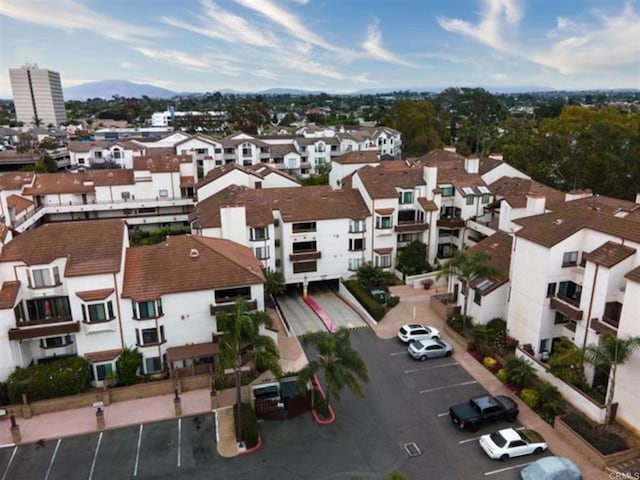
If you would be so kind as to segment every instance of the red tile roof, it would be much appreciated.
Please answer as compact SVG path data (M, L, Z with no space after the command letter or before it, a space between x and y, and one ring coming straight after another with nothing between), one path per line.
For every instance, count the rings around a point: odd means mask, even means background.
M611 268L635 253L636 249L617 243L609 241L602 245L586 255L587 260L606 268Z
M66 277L118 272L120 269L126 225L123 220L115 219L107 220L80 221L45 224L33 230L26 231L16 237L4 247L0 257L1 262L21 261L28 265L40 265L49 264L57 258L67 258L66 269L64 273Z
M510 235L504 232L499 231L479 242L474 246L468 249L468 253L471 254L476 251L483 251L489 255L488 264L500 272L496 277L492 277L493 284L482 292L484 294L494 290L505 283L509 280L512 245L513 238ZM471 282L472 287L476 286L484 280L484 278L478 278Z
M153 173L180 172L180 164L193 162L193 157L190 155L166 155L161 157L151 156L146 156L134 157L133 162L133 166L134 170L148 170Z
M398 194L397 188L404 189L412 189L419 185L425 185L422 168L412 168L412 167L393 169L385 169L377 167L366 166L356 171L354 176L359 177L364 187L369 195L372 199L393 198L397 198Z
M20 286L20 281L4 281L0 289L0 309L13 309L16 301Z
M560 191L533 180L514 177L502 177L490 185L490 189L495 196L499 198L503 198L514 208L525 208L527 204L527 194L540 195L545 196L545 208L551 210L565 203L565 194Z
M122 296L136 301L153 300L167 294L238 287L263 283L262 264L255 257L250 249L229 240L185 235L168 237L164 243L154 245L131 248L127 249L123 291Z
M629 272L625 275L626 278L635 282L640 283L640 266L639 266Z
M22 194L34 196L64 193L75 194L93 193L95 190L93 183L85 180L84 175L81 171L77 173L50 173L36 174L34 181L32 186L24 186Z
M122 349L114 349L110 350L107 350L95 352L87 353L83 356L91 363L96 363L107 362L113 360L117 357L122 353Z
M99 289L95 290L79 291L75 294L84 301L87 302L103 300L105 299L114 292L114 288L109 288L105 289Z
M15 209L15 213L20 213L25 210L33 206L34 205L33 201L20 196L15 194L7 197L7 207Z
M0 186L8 190L21 190L24 185L31 182L36 173L33 172L9 172L0 174Z
M375 163L380 163L378 152L377 150L364 150L362 151L351 151L331 158L331 161L341 164L352 164Z

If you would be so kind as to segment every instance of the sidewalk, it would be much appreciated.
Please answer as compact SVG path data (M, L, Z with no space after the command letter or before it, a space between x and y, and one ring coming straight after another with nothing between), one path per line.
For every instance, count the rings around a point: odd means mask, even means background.
M584 456L575 450L552 426L547 423L510 391L490 372L466 352L465 346L453 339L449 339L454 345L454 359L492 395L506 395L513 399L517 402L520 412L518 419L528 427L537 431L544 437L553 453L558 456L570 458L579 468L586 480L603 480L608 479L609 475L599 469ZM440 320L430 305L430 296L436 293L444 293L442 288L437 291L416 289L410 286L397 286L391 288L392 293L399 296L401 301L398 306L394 307L374 329L378 337L385 339L394 338L400 326L413 321L413 312L415 307L416 314L415 318L416 322L433 326L443 332L444 328L444 321Z
M237 443L235 429L235 425L233 407L224 407L217 409L217 419L218 433L219 437L217 443L217 450L220 455L227 458L236 457L239 453L237 447Z

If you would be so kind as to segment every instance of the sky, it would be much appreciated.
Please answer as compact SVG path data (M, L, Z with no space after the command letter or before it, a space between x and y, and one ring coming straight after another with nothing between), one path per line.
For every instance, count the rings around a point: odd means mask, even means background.
M338 93L367 89L420 88L456 86L509 87L545 87L559 89L640 88L640 0L172 0L0 0L0 98L11 98L8 70L29 63L60 72L64 88L95 80L117 79L152 84L180 92L203 92L229 88L246 92L276 87L312 89Z

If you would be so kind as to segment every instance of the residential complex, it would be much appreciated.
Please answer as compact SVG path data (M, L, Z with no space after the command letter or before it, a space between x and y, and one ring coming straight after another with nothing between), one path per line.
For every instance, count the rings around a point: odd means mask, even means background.
M49 70L40 68L36 65L26 65L22 67L9 70L11 84L14 100L17 121L38 126L51 124L57 126L66 121L66 115L62 87L59 73Z

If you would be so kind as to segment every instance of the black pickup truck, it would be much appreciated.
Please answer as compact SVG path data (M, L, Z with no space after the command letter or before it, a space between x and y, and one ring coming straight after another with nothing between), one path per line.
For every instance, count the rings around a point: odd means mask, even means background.
M449 410L449 414L453 422L461 429L466 429L474 432L478 430L481 424L498 420L503 419L509 422L515 421L519 412L517 404L509 398L504 396L498 396L494 397L487 395L471 398L469 402L451 406Z

